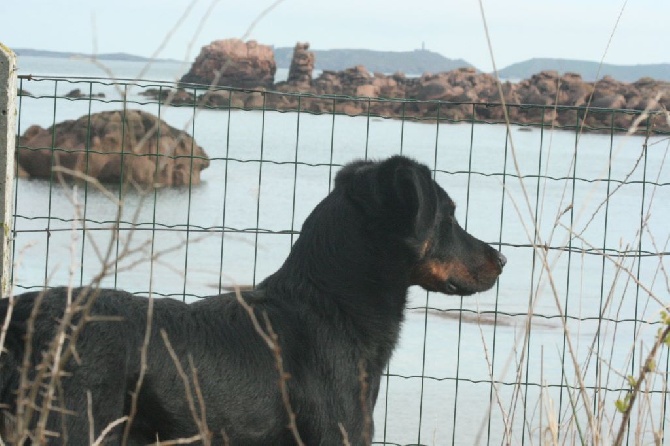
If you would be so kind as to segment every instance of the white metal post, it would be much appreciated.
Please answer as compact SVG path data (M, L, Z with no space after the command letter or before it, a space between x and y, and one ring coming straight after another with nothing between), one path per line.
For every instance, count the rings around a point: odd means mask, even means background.
M6 297L10 291L12 218L15 165L15 148L17 108L16 104L17 86L17 79L16 56L9 48L0 43L0 260L1 264L0 277L0 297Z

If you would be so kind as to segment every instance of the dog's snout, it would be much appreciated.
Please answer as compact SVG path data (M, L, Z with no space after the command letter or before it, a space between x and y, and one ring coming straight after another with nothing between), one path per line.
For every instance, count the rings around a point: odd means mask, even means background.
M499 264L502 269L506 264L507 262L507 258L501 252L497 251L498 259Z

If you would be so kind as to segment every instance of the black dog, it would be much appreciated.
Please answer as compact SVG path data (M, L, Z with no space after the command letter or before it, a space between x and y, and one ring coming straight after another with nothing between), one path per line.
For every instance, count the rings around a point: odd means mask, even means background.
M491 288L507 262L501 253L465 232L454 219L454 202L432 178L428 168L404 157L396 156L382 162L358 161L345 166L337 175L333 191L313 210L283 266L253 290L207 298L189 305L169 298L150 301L118 290L75 289L69 298L77 302L72 313L66 312L68 289L28 293L0 303L0 323L12 309L0 371L0 394L8 437L11 442L37 442L86 444L102 435L108 443L142 444L189 437L195 442L240 445L316 445L369 444L372 437L372 415L382 375L398 339L409 287L415 283L428 290L455 295L468 295ZM53 358L47 352L59 351L64 371L54 380L55 371ZM67 336L53 339L64 319L67 323Z

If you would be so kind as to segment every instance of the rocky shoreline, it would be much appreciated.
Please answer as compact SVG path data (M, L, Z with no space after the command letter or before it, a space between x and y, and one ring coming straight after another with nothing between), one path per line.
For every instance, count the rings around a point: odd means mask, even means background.
M584 82L579 74L544 71L519 82L504 82L499 85L495 77L472 68L465 68L439 73L425 73L419 77L410 77L400 73L391 74L371 73L362 65L339 71L324 71L316 78L312 77L315 59L307 43L296 43L287 81L274 83L276 67L271 47L251 41L228 39L205 46L176 91L149 89L142 93L146 96L175 105L194 105L211 108L242 108L246 109L299 110L314 113L338 113L424 120L460 121L473 119L494 122L505 122L505 111L501 104L501 91L510 121L517 124L539 125L600 131L627 131L642 111L651 112L650 120L641 124L639 131L670 132L670 125L664 111L670 108L670 83L644 77L633 83L620 82L608 76L596 82Z

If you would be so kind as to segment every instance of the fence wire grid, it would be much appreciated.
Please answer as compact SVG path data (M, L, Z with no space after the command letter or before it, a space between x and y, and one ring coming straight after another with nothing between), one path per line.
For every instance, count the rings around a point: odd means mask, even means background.
M427 164L458 206L457 217L467 231L502 250L509 261L494 290L467 298L448 297L412 288L402 338L385 376L375 412L375 444L578 444L596 436L606 445L618 431L626 398L664 322L660 312L670 303L667 258L670 235L670 176L665 162L669 148L668 134L656 129L653 121L667 116L642 111L325 96L192 86L179 90L164 82L20 76L12 277L15 293L59 285L86 285L99 276L106 256L112 259L100 285L190 301L241 286L253 286L281 265L309 212L329 191L338 168L351 160L405 154ZM626 435L627 444L662 443L667 433L667 350L662 349L644 383ZM97 155L116 156L118 168L103 166L97 174L109 184L61 178L78 169L88 176ZM137 141L136 113L163 120L174 129L159 126ZM170 171L175 182L171 187L151 188L153 175ZM115 113L114 129L95 127L101 113ZM557 124L559 114L571 113L572 124ZM182 151L164 152L173 141L182 141ZM26 167L49 174L26 178ZM53 170L57 157L65 169ZM169 140L172 130L185 132ZM142 182L142 168L151 179ZM504 126L505 111L512 123Z

